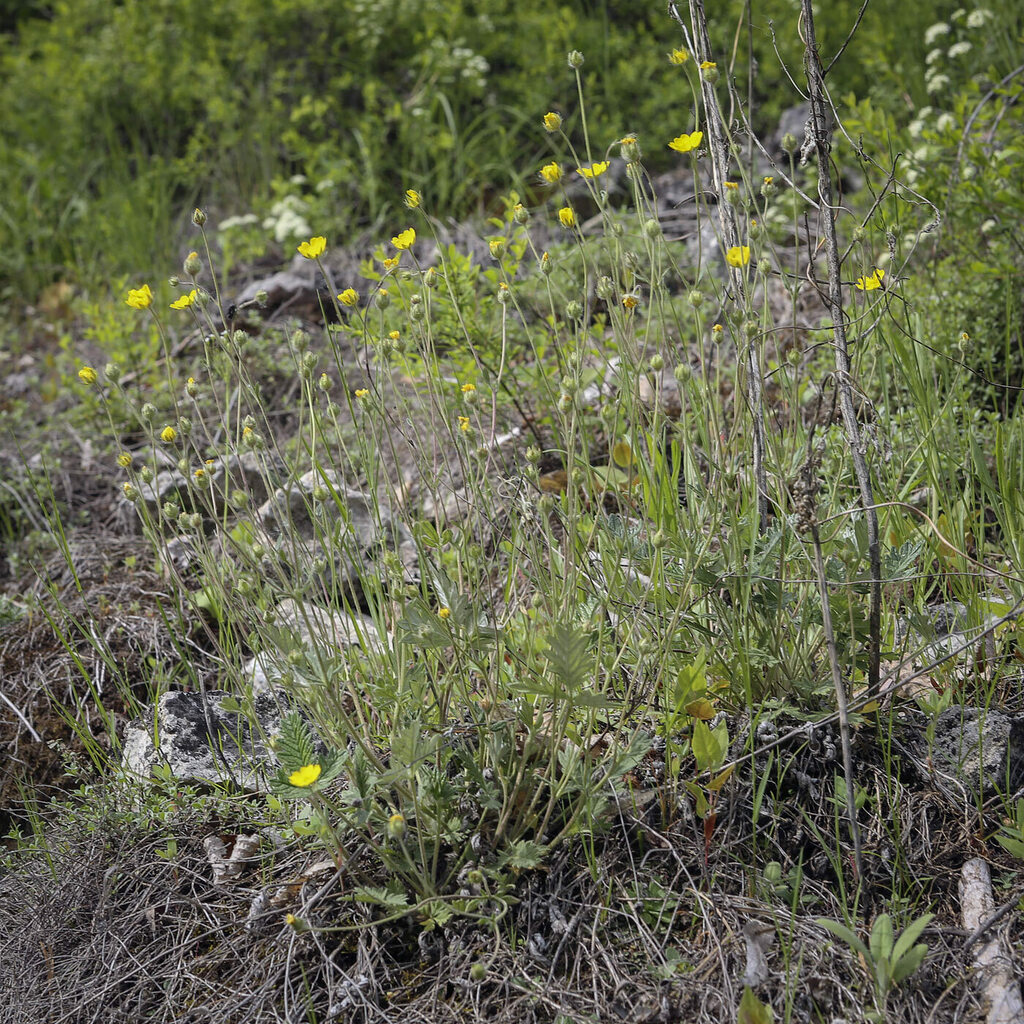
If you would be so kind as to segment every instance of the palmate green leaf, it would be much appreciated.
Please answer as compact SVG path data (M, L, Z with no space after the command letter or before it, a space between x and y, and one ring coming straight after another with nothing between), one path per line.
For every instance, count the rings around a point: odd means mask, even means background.
M545 847L531 840L516 840L509 848L502 859L503 864L517 870L528 870L539 867L543 862L546 851Z

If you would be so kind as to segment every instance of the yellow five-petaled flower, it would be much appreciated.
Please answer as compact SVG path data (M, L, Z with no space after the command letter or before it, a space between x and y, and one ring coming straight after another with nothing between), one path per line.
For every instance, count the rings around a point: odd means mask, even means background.
M130 289L128 295L125 301L130 307L141 310L149 307L153 298L152 292L148 284L144 284L140 289Z
M681 48L674 48L668 56L670 63L677 66L685 64L688 60L689 56L686 50Z
M92 385L96 383L98 379L98 375L95 369L89 366L83 366L78 372L78 376L82 383L88 385Z
M543 125L546 131L553 133L558 131L562 124L562 118L557 112L549 112L544 115L543 121Z
M559 209L558 214L558 218L563 227L570 229L576 225L576 217L574 211L571 207L567 206Z
M406 229L391 239L393 245L397 250L402 251L408 250L413 244L416 238L416 230L410 227Z
M167 425L162 431L160 436L162 441L169 444L175 441L177 434L176 430L173 426Z
M187 295L183 295L178 299L170 304L170 308L178 310L190 307L197 300L197 289L191 289Z
M321 774L322 769L320 764L315 763L303 766L288 776L288 781L292 786L304 788L310 786L317 781Z
M703 131L695 130L694 132L682 134L671 141L668 145L670 149L682 153L691 152L699 147L703 138Z
M872 274L858 278L856 282L856 288L859 290L869 291L879 289L882 285L882 279L885 273L883 269L876 268Z
M731 246L724 255L729 266L736 268L740 268L747 265L750 259L750 250L749 246Z
M600 161L586 167L577 167L577 173L588 179L595 178L606 172L609 166L609 161Z
M308 259L315 259L322 255L326 248L326 238L323 236L314 236L307 242L300 243L296 250L304 257Z
M358 293L352 288L350 287L341 292L338 296L338 299L342 305L349 307L355 306L357 304L359 297Z
M543 166L540 171L540 175L543 180L551 184L557 184L561 178L562 174L561 168L557 162L552 162Z
M405 191L404 200L405 205L410 209L415 209L419 207L421 203L421 196L419 192L413 189L409 189Z

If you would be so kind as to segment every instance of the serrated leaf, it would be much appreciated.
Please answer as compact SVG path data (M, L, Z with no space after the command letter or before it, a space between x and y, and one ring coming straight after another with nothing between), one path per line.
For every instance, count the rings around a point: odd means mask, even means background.
M354 898L359 902L374 904L393 910L398 910L408 907L408 896L403 892L399 892L383 887L363 886L356 889L353 894Z
M745 987L739 1005L737 1015L737 1024L772 1024L774 1017L772 1008L758 999L751 988Z
M510 846L503 859L505 864L517 870L529 870L540 866L543 862L546 851L545 847L531 840L518 840Z
M297 712L291 711L281 721L280 731L275 743L275 748L280 764L286 773L291 773L306 765L314 763L314 749L308 726Z
M548 649L543 653L554 674L562 684L563 688L571 694L583 689L593 676L593 664L588 652L589 644L587 636L578 627L565 623L557 623L552 629L548 638Z

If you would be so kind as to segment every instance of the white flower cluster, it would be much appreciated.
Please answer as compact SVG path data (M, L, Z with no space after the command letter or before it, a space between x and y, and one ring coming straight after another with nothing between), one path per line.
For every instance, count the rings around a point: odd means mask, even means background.
M263 221L264 230L271 232L278 243L285 244L293 241L298 238L307 238L312 236L313 232L306 218L308 204L302 197L293 194L284 196L271 206L269 215Z

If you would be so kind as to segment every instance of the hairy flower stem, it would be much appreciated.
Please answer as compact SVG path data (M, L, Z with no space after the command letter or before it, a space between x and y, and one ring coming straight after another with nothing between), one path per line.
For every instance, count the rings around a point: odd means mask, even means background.
M868 693L877 695L880 679L880 639L881 563L877 512L874 506L873 490L855 410L842 296L841 265L835 220L834 196L831 175L830 153L833 121L828 109L824 76L817 44L811 0L801 0L805 60L811 116L808 126L811 137L805 144L812 143L818 166L820 207L828 272L827 302L833 325L833 347L840 408L867 524L870 568Z
M708 145L714 189L719 198L717 207L722 235L723 252L746 243L740 238L734 206L725 200L725 182L728 178L730 147L714 83L701 76L701 91L705 117L705 135ZM747 403L752 419L752 451L753 473L757 492L758 530L763 533L767 528L770 511L765 465L765 435L762 393L762 376L756 338L746 340L747 378ZM697 63L712 59L712 51L703 0L688 0L695 50L694 56ZM737 303L742 302L747 271L745 265L731 268L730 275ZM683 26L675 3L668 7L674 19Z

